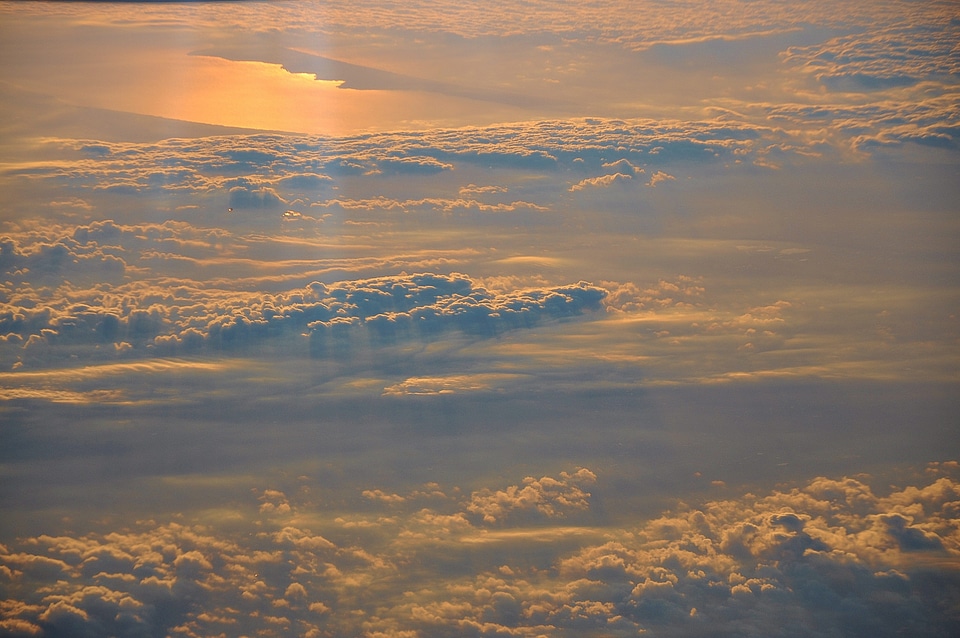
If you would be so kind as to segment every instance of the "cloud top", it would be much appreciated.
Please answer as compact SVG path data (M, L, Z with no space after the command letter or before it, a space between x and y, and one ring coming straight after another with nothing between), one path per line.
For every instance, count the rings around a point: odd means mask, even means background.
M317 528L305 499L276 489L254 490L249 518L238 529L185 522L141 522L131 529L24 538L0 548L0 589L4 596L0 626L7 635L176 633L195 637L220 632L319 635L324 631L373 635L437 634L572 635L595 631L623 637L641 631L688 635L837 635L948 635L959 626L948 592L960 582L960 490L954 462L931 465L928 481L878 494L859 478L819 478L780 490L681 506L654 519L624 527L595 527L593 491L611 496L602 479L587 468L464 492L430 483L406 495L370 488L362 493L372 509L367 514L328 519Z
M306 286L273 293L222 288L192 280L140 280L133 283L120 283L131 268L116 254L127 256L122 244L158 259L164 259L156 248L183 249L187 236L174 237L174 226L122 226L109 221L77 227L72 234L49 243L40 240L24 249L10 239L3 244L2 260L8 274L36 280L38 272L59 280L84 273L93 278L112 275L118 284L107 298L97 285L85 291L63 289L60 296L33 296L23 286L0 315L0 330L8 356L18 350L22 361L56 360L58 348L64 355L86 347L95 360L110 353L126 357L238 351L271 340L306 339L314 356L328 356L370 338L380 346L408 339L432 339L452 329L476 337L489 337L507 331L573 317L599 309L607 291L587 283L492 293L464 274L417 273L324 283L313 281ZM98 355L95 349L116 345ZM208 249L201 243L197 244L201 254Z

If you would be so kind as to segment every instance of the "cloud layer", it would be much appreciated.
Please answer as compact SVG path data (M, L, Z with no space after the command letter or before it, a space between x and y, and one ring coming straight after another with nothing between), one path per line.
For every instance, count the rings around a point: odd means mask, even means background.
M0 262L15 284L0 320L0 329L8 354L20 350L25 361L57 360L57 349L65 356L85 348L85 357L100 358L95 349L108 345L106 356L114 354L149 356L244 350L271 339L303 340L317 357L349 348L357 333L382 345L410 338L431 338L452 329L485 338L507 330L532 327L544 321L568 318L599 309L606 291L582 282L568 286L491 293L466 275L424 273L322 283L316 280L303 287L270 292L248 288L235 282L202 282L192 278L161 278L166 262L198 264L207 259L218 261L216 246L232 239L228 233L175 224L124 226L109 221L76 227L70 236L29 236L33 241L22 247L11 239L3 243ZM155 277L142 277L142 266L159 262ZM309 271L320 264L299 263ZM56 286L54 294L44 284Z
M631 521L625 526L599 525L593 492L611 493L588 468L465 492L433 483L403 495L373 488L363 491L369 511L338 516L317 503L316 486L304 475L296 495L275 489L254 490L243 510L223 521L142 521L120 530L22 538L0 547L0 590L3 596L1 624L6 635L214 635L220 633L275 635L580 635L597 632L619 637L645 631L669 635L762 635L936 636L954 633L960 625L951 594L960 584L960 492L955 461L930 465L923 482L877 494L863 478L819 478L775 491L686 505L648 521Z
M951 0L547 1L332 0L312 3L122 3L105 12L97 3L0 3L0 43L13 60L0 73L0 435L0 634L14 636L638 636L960 636L960 467L954 459L960 331L957 276L958 11Z

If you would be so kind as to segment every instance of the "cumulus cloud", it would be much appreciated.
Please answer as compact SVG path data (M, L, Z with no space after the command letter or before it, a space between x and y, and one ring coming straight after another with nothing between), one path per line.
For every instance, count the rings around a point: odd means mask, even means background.
M625 159L622 158L612 162L606 162L602 164L602 168L615 170L616 172L624 175L633 176L644 172L644 169L637 167Z
M817 223L777 212L775 224L752 226L781 194L726 200L739 186L782 189L767 166L804 185L825 158L891 172L873 159L927 151L923 161L953 163L956 146L956 10L948 2L795 2L635 3L628 0L434 3L335 0L263 9L252 3L202 4L188 15L150 4L106 15L88 6L1 6L0 13L70 16L89 33L138 25L229 31L239 39L283 38L314 43L375 42L348 50L374 58L421 37L438 51L476 54L489 43L518 67L506 75L444 60L482 88L485 72L505 87L538 65L537 88L561 77L581 77L546 96L577 96L537 112L583 114L590 99L603 114L669 113L669 118L573 118L338 136L246 133L134 143L84 126L27 131L11 116L19 150L0 169L8 193L0 245L0 390L13 443L4 453L4 473L43 477L7 489L22 536L0 538L0 633L12 635L670 635L952 635L958 633L958 487L955 462L940 463L912 487L888 487L863 475L820 478L736 495L733 478L712 484L726 499L689 499L656 517L641 516L620 506L652 486L623 478L625 464L640 465L672 431L646 432L645 415L619 412L620 398L647 384L870 375L955 381L954 316L943 287L917 294L925 280L943 282L949 258L907 262L899 232L880 258L855 256L833 223L856 226L874 212L862 202L829 220L830 251L806 241ZM46 417L65 432L94 432L98 472L113 472L114 449L150 448L142 517L60 519L53 511L81 490L61 491L86 459L79 447L43 465L28 455L44 444ZM155 418L157 436L202 424L226 443L202 463L202 482L243 481L244 497L179 503L179 515L155 512L151 483L189 482L186 444L155 448L141 437ZM489 460L460 431L438 433L437 409L458 426L488 418L448 408L484 404L493 416L524 408L477 434L508 448L524 409L556 414L571 404L526 391L545 386L555 393L574 387L586 405L531 435L531 459ZM694 74L731 89L715 100L645 105L627 86L595 93L581 88L607 84L618 69ZM399 487L397 468L437 480L429 463L406 465L395 450L420 446L448 453L462 483ZM357 455L310 460L325 479L290 488L285 450L307 441ZM580 426L610 427L615 416L655 444L645 453ZM550 456L582 442L592 460L617 444L616 457L589 470ZM214 475L220 455L256 458L240 479ZM905 338L890 315L911 326L936 313L945 329ZM881 263L896 271L897 286L872 286L880 275L858 272ZM136 412L133 387L148 377L149 412ZM255 454L237 452L251 432L271 442ZM372 431L394 455L378 457L362 444ZM850 197L872 196L866 179L843 185ZM367 393L356 403L327 400L353 387ZM903 211L925 205L892 185ZM822 284L842 276L855 283L824 295ZM722 52L739 63L730 69L703 52ZM643 236L663 220L669 238ZM228 422L252 403L270 407ZM527 49L542 56L527 64L513 53ZM727 229L724 207L745 220ZM879 210L870 232L886 228ZM911 228L932 228L918 215Z
M652 187L656 187L658 184L669 181L675 181L676 178L672 175L669 174L662 171L658 171L652 175L650 179L647 183L647 186Z
M716 39L735 40L791 30L807 24L856 25L895 24L897 19L921 19L945 14L943 3L925 3L918 7L891 3L878 7L873 3L855 2L843 9L811 0L799 1L786 6L768 1L744 4L735 0L721 0L706 7L697 5L646 3L642 12L629 12L633 5L627 0L598 0L587 3L557 5L546 1L527 2L520 8L505 0L493 3L473 1L438 6L425 2L402 5L372 0L353 2L339 0L316 5L281 7L266 14L254 7L239 6L225 10L214 3L186 16L154 8L139 8L135 15L144 22L156 20L166 24L255 27L255 32L268 34L277 29L315 30L320 23L330 32L352 34L373 24L390 24L397 30L439 32L470 38L486 36L557 34L566 38L614 44L642 51L659 44L694 43Z
M511 486L504 490L493 491L486 489L474 492L466 509L469 513L480 517L484 524L495 524L522 514L534 514L549 518L565 516L566 512L589 509L590 493L582 488L596 482L596 475L588 469L581 468L572 474L562 472L559 480L551 477L544 477L537 479L528 476L520 486Z
M60 237L51 241L36 241L27 246L22 246L10 237L2 237L0 241L0 266L8 274L42 281L45 277L58 277L83 275L116 280L123 276L127 269L127 265L110 246L91 245L72 237Z
M83 201L84 196L101 191L198 197L223 197L235 207L260 208L280 206L294 195L309 195L315 201L325 201L323 195L343 177L367 177L374 189L379 176L413 177L451 172L458 164L549 173L564 169L610 171L632 177L651 164L689 160L700 162L722 160L735 155L744 160L770 146L780 146L789 138L783 131L745 121L618 120L597 118L539 121L414 133L383 133L332 139L318 136L258 135L165 140L150 144L106 142L95 145L71 140L53 139L46 142L48 150L61 156L60 160L51 159L39 174L33 166L7 168L8 176L27 176L48 188L58 186L67 190L56 202ZM480 192L470 183L462 185L465 194L494 192L487 186Z
M622 183L632 179L632 175L620 173L614 173L596 177L584 179L570 187L569 191L573 192L583 190L590 187L609 187L616 183Z
M789 104L767 105L765 110L774 122L787 122L792 126L810 126L818 122L829 125L829 131L821 130L818 135L825 135L839 146L851 146L862 153L910 142L929 146L956 148L957 115L951 106L955 100L953 92L930 91L903 96L889 96L881 102L858 105L838 103L823 103L816 105ZM810 152L818 152L817 148L811 148Z
M587 468L464 493L429 484L404 496L370 488L362 497L392 515L327 521L319 531L304 523L305 502L274 489L256 490L247 534L218 525L143 521L131 529L28 537L0 548L1 623L8 635L97 635L105 633L206 635L223 632L275 635L329 631L345 634L480 634L527 635L600 631L610 635L634 635L640 631L676 634L759 635L802 633L806 635L948 635L960 624L949 592L960 583L960 488L953 465L937 463L928 482L876 492L860 478L820 478L768 493L685 505L644 522L605 528L570 525L594 517L591 491L608 491L599 477ZM547 561L525 558L532 547ZM490 542L511 551L487 552ZM267 503L288 505L286 509L263 509Z
M234 242L237 250L245 249L244 242L224 231L197 229L182 223L169 222L157 225L124 225L108 221L63 229L52 228L20 233L18 241L4 240L0 262L16 288L0 309L0 332L5 356L34 365L74 354L77 348L87 348L92 359L239 350L256 343L302 341L317 357L342 352L342 348L371 338L379 346L407 339L431 339L452 329L482 338L508 330L531 327L546 321L572 317L600 308L606 291L586 283L497 293L486 290L466 275L425 273L323 283L315 281L303 287L270 292L249 288L228 279L203 282L190 278L142 277L142 264L160 259L160 272L183 260L193 268L207 259L218 260L224 243ZM107 293L101 283L112 274L116 282Z
M904 23L881 23L874 29L838 36L814 45L791 47L782 54L783 61L791 65L798 65L828 88L836 91L867 92L913 85L925 80L940 80L957 75L960 71L953 45L960 33L955 17L940 2L905 8Z
M491 336L503 330L533 326L544 320L576 316L586 311L598 309L605 294L604 290L582 282L575 285L548 290L530 290L494 295L483 289L475 288L470 279L462 275L449 276L423 274L404 277L388 278L358 282L356 287L333 286L328 290L314 285L314 291L323 290L329 294L328 301L321 302L329 311L328 317L309 322L311 349L321 353L331 339L338 339L347 334L348 328L365 326L375 337L388 341L407 335L435 335L452 328L477 336ZM339 308L349 308L352 312L340 313Z

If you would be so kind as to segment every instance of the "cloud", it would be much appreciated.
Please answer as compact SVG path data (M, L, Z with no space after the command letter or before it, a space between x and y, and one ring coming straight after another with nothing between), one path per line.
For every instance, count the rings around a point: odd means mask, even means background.
M570 512L589 509L590 493L584 490L582 486L588 486L596 482L596 475L588 469L581 468L572 474L562 472L559 480L548 476L537 479L527 476L520 486L511 486L504 490L493 491L486 489L474 492L466 509L467 513L480 517L483 524L495 524L531 514L550 518L562 518Z
M235 186L229 189L229 203L232 208L241 209L262 209L279 208L287 203L272 189L264 187Z
M507 187L491 185L489 186L478 186L472 183L460 188L458 192L461 196L465 196L483 194L499 194L509 192Z
M675 177L669 174L662 171L658 171L652 175L646 186L652 187L656 187L658 184L669 181L675 181Z
M533 326L545 320L572 317L598 308L606 292L583 282L550 290L530 290L494 295L483 289L475 288L470 280L462 275L443 276L426 273L407 277L385 278L360 282L349 287L334 286L329 289L329 301L324 304L331 309L329 318L309 322L311 347L315 353L325 352L331 339L341 343L352 328L363 326L371 330L374 337L388 341L407 335L435 336L449 329L457 329L469 335L490 336L506 330ZM339 306L352 312L336 315L334 309Z
M845 92L871 92L894 88L909 87L925 80L939 81L957 74L958 68L952 44L960 34L960 28L948 12L934 4L908 9L912 15L902 17L909 21L887 23L883 21L873 29L838 36L814 45L789 47L781 56L785 63L799 66L830 90Z
M572 192L583 190L590 187L609 187L617 183L621 183L632 179L632 175L620 173L615 173L582 180L576 184L572 185L568 190Z
M485 634L522 635L600 630L612 635L634 635L639 631L679 634L766 635L801 631L806 635L944 635L958 626L949 592L960 583L960 485L950 464L937 464L928 482L877 493L859 478L820 478L774 491L677 507L656 517L593 528L570 523L596 521L594 492L611 495L603 479L586 468L463 493L431 484L404 496L370 488L362 493L370 507L390 510L390 517L368 511L364 527L341 517L313 529L304 495L291 496L274 489L256 490L250 503L224 524L143 521L127 529L26 537L0 549L3 629L12 635L38 635L123 633L205 635L220 632L272 635L328 630L343 634ZM287 505L264 511L263 503Z
M432 339L453 330L480 338L599 310L606 291L586 283L492 293L465 275L425 273L323 283L314 281L304 287L276 291L246 290L229 280L200 282L193 279L146 278L119 283L106 296L99 284L104 263L125 263L112 252L136 263L161 257L182 259L192 254L204 259L217 252L216 245L236 240L223 231L205 231L180 224L126 226L107 221L77 227L51 242L48 234L21 234L26 248L9 239L3 245L2 261L8 273L19 276L20 288L0 312L3 355L33 365L63 360L83 347L93 360L207 352L240 351L258 343L299 341L320 357L341 352L368 339L381 346L409 339ZM63 282L56 293L30 285L38 270ZM74 282L90 281L88 288L65 283L67 275ZM189 263L203 263L190 256Z
M398 158L387 158L381 159L378 163L379 169L386 173L409 175L434 175L441 172L451 170L453 165L441 162L432 157L408 157Z
M276 181L276 187L280 188L285 191L292 190L304 190L313 191L328 187L333 182L332 178L326 175L314 173L305 173L301 174L284 177Z
M820 131L819 136L826 134L831 141L841 147L848 145L862 152L874 151L908 142L946 148L956 148L957 114L950 108L954 100L952 92L930 91L911 95L907 98L892 96L880 102L861 105L823 103L815 106L796 104L768 105L766 110L772 120L788 122L792 126L812 127L818 123L830 126L830 131Z
M442 75L455 69L478 95L494 83L570 100L506 118L484 106L482 118L515 123L331 136L245 133L133 143L111 127L59 124L63 110L44 111L42 132L10 116L14 153L0 169L7 196L0 245L0 395L12 444L2 452L12 530L0 547L0 633L52 635L845 635L956 635L959 494L955 466L945 463L908 488L858 474L891 447L889 423L915 423L911 451L944 413L956 376L950 259L949 189L934 182L956 171L955 15L942 3L719 2L715 3L545 2L331 2L263 8L254 4L198 5L191 15L150 4L106 14L89 6L45 8L90 39L146 26L151 54L168 34L283 40L284 46L340 50L398 70L397 77L343 64L353 87L417 88L400 71ZM704 428L792 441L776 477L795 476L801 460L850 471L769 489L772 463L748 453L727 462L738 470L696 491L673 479L699 455L735 457L736 436L718 447L671 424L705 415ZM790 427L722 415L746 393L755 420L777 415ZM686 500L657 515L637 507L680 489ZM30 63L7 77L61 89ZM656 385L731 382L748 387L660 391ZM850 392L804 412L790 397ZM68 37L47 48L39 37L34 49L61 65ZM874 428L863 424L903 394L912 396ZM44 12L20 5L0 8L17 32L19 16ZM112 488L137 504L101 512ZM110 100L78 77L79 95ZM799 390L797 380L848 379ZM280 108L317 113L278 94ZM447 114L433 95L425 119ZM862 379L911 380L910 388ZM631 118L565 116L594 111Z
M7 273L18 274L22 277L28 276L39 281L49 277L57 277L83 275L111 280L117 280L125 274L127 266L123 259L115 255L109 247L103 247L81 243L70 237L62 237L52 242L37 241L28 246L23 246L9 237L0 238L0 267Z
M178 221L132 224L106 220L78 224L21 222L2 244L6 302L0 309L0 362L6 370L26 371L78 365L73 356L83 356L88 365L171 357L253 356L262 360L311 354L319 360L345 360L381 347L399 356L401 348L421 344L496 337L579 317L597 324L563 331L588 334L592 345L558 349L556 341L526 343L509 352L491 341L487 354L508 363L527 378L544 378L537 366L548 361L558 370L574 370L573 357L605 366L632 364L648 383L725 383L767 378L893 378L900 363L887 346L895 329L903 349L911 346L912 378L946 378L949 358L909 345L927 340L892 304L895 298L877 298L851 326L824 323L816 308L828 293L786 289L784 296L731 297L715 284L711 291L702 277L677 277L650 282L612 281L567 290L544 276L575 271L585 263L577 253L524 253L445 249L418 253L356 256L325 237L287 231L280 221L272 233L205 227ZM673 256L709 249L719 262L785 267L787 258L812 254L793 244L733 242L647 246ZM42 380L22 376L3 382L4 396L78 402L124 400L116 381L103 381L94 389L64 378L42 388ZM465 370L401 369L376 382L376 392L430 392L430 387L405 380L435 379L439 391L445 378L465 374ZM419 284L409 275L385 274L382 279L364 273L401 273L405 271L440 277L430 297L419 297ZM528 277L488 278L452 274L479 266L490 272L531 272ZM70 267L53 268L50 246L62 246ZM838 338L843 338L848 356L837 360L833 349ZM103 261L122 261L123 269L105 273ZM484 374L503 371L486 367L468 372ZM881 323L889 331L885 337L876 332ZM491 390L510 389L495 381Z
M340 0L316 5L282 7L267 13L243 4L225 9L215 4L200 7L188 16L161 8L141 9L135 14L139 24L178 24L184 26L242 26L264 35L283 28L315 33L318 24L324 25L324 34L352 35L375 24L388 24L397 31L451 34L467 38L553 34L572 40L613 44L638 50L666 44L678 45L718 40L731 41L770 36L810 24L853 28L878 23L882 25L910 24L937 19L947 21L950 14L938 3L916 6L895 4L876 6L855 4L843 9L817 2L797 2L785 7L778 3L767 1L745 4L731 0L721 0L709 6L649 4L639 13L628 13L629 3L622 0L610 0L580 5L559 5L543 1L529 2L520 7L505 3L466 2L436 6L421 1L402 7L375 1L349 2ZM130 18L122 14L112 19L119 22ZM384 73L384 80L396 77Z
M345 177L368 177L372 196L388 196L377 192L383 177L454 174L458 165L552 174L564 170L613 172L632 177L648 166L680 161L711 162L736 156L743 161L765 153L768 147L782 147L789 138L785 131L729 118L724 122L635 119L623 120L601 118L539 121L412 133L382 133L332 139L316 136L256 135L165 140L149 144L106 142L95 144L55 138L43 142L51 155L39 173L34 165L11 165L4 170L8 176L27 178L57 193L52 202L79 201L94 206L90 199L99 193L153 195L183 198L193 204L211 197L227 206L252 209L278 207L302 195L317 203L328 201L329 191ZM457 186L472 194L472 183ZM803 140L793 140L794 146L802 147Z
M628 176L634 176L644 172L644 169L635 166L625 159L622 158L613 162L606 162L601 165L605 169L612 169L619 173Z
M470 375L456 375L437 377L411 377L402 382L385 387L382 394L397 396L428 396L469 392L487 392L497 390L501 390L506 386L523 378L521 375L495 374L472 374Z
M351 212L402 212L431 211L446 214L494 213L509 213L524 211L545 212L547 208L531 202L517 201L506 203L486 204L474 199L461 199L429 198L402 200L383 197L357 200L351 199L333 199L311 205L322 210L337 210Z

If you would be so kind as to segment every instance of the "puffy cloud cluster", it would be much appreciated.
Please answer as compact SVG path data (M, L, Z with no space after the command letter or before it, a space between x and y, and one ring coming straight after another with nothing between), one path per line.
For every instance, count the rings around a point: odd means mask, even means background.
M455 171L457 164L548 172L568 170L584 173L601 170L633 176L645 165L687 160L701 162L735 156L748 159L751 153L764 153L767 147L781 146L787 139L782 131L746 122L589 119L549 120L447 130L441 129L412 133L381 133L338 138L265 134L165 140L149 144L53 140L63 160L50 162L41 169L34 166L8 169L8 174L48 183L62 183L82 192L204 194L226 193L237 206L261 208L304 197L319 202L329 199L331 187L346 177L368 178L371 188L390 178L413 178Z
M673 179L677 171L732 170L738 166L781 166L809 161L833 147L844 151L852 145L864 151L892 142L909 141L955 147L956 117L949 94L864 105L743 105L744 115L727 110L718 119L697 121L589 119L551 120L411 133L380 133L338 138L268 134L165 140L150 144L59 140L45 142L52 156L42 166L13 164L3 171L6 177L47 196L50 215L75 217L78 204L87 220L108 217L130 221L129 203L139 205L145 196L165 219L275 230L285 218L282 211L293 210L297 227L320 232L356 222L398 223L401 214L439 215L470 224L496 223L496 216L563 213L562 196L602 198L604 190L636 197L635 185L659 186ZM508 185L475 186L476 171L491 171L491 176L509 168ZM108 265L120 266L109 253L98 257ZM521 180L522 175L537 175L538 180Z
M641 51L659 44L679 44L717 40L730 40L817 24L852 26L887 24L949 11L949 2L910 3L893 0L853 0L840 7L814 0L802 0L786 4L772 0L745 3L737 0L719 0L708 5L682 0L666 2L619 0L594 0L575 2L530 1L519 5L509 0L490 2L390 2L379 0L356 2L341 1L278 6L267 12L243 4L225 9L212 2L186 14L150 5L134 6L110 16L96 15L103 21L192 25L254 27L264 32L280 29L344 33L367 28L373 24L390 26L383 29L421 33L442 32L468 38L491 36L530 36L559 35L565 38L614 43ZM57 12L82 19L89 12L71 7Z
M608 308L609 312L635 312L653 309L662 309L672 307L691 307L699 302L706 290L702 278L681 275L671 280L660 279L655 285L642 288L634 283L604 282L609 289Z
M420 134L398 134L363 136L345 141L359 151L369 145L377 148L401 147L408 153L419 153L450 161L462 161L494 168L525 168L535 170L576 169L582 171L605 169L631 175L649 163L682 160L706 161L739 153L744 154L784 141L781 131L745 122L683 121L671 120L586 118L563 120L550 120L467 128L448 131L438 130Z
M321 599L331 600L312 587L308 596L302 576L294 573L292 562L308 555L314 566L339 552L331 542L302 529L285 527L258 535L263 548L241 544L206 527L171 523L153 526L140 525L138 531L119 531L104 535L92 534L80 537L44 536L29 540L21 552L2 551L5 573L2 630L8 636L50 635L98 636L107 635L154 635L169 632L190 636L213 635L261 629L278 636L292 631L301 635L315 634L329 608ZM44 583L44 588L19 600L10 596L15 589L27 595L30 586ZM299 570L311 570L310 562L305 562Z
M35 365L81 352L93 359L151 354L186 354L204 351L230 351L268 342L308 341L312 353L322 357L370 338L379 346L409 338L433 338L452 329L484 337L546 321L572 317L600 308L606 291L588 284L491 292L464 274L403 274L370 279L347 279L331 283L312 282L304 286L269 292L262 283L250 287L241 280L217 279L198 281L195 277L205 261L218 262L225 243L239 251L249 244L225 231L199 229L180 223L121 225L107 220L65 230L52 228L24 232L3 242L0 259L6 278L6 300L0 307L0 332L5 358ZM316 262L296 267L294 278L309 279ZM186 263L186 276L175 276L178 263ZM155 263L155 273L146 269Z
M958 483L944 477L922 488L909 487L879 498L860 480L818 478L806 486L752 500L720 501L678 512L650 522L627 541L618 540L587 548L561 561L560 571L570 579L589 579L607 595L599 601L614 604L613 611L649 628L668 627L673 631L695 633L708 626L718 635L785 634L795 630L807 635L828 635L838 630L846 635L895 635L901 631L931 636L958 626L960 620L950 609L952 595L939 596L928 590L938 582L955 589L959 578Z
M808 127L818 122L830 127L839 144L849 144L861 151L867 152L883 146L906 142L956 149L957 145L956 129L960 120L955 108L956 96L955 92L932 91L924 95L911 94L905 99L888 98L882 102L862 105L836 104L805 105L789 104L770 107L767 111L774 122L785 122L792 127Z
M590 485L596 481L596 475L585 467L572 474L562 472L559 480L544 476L539 480L529 477L524 480L522 486L512 486L504 490L495 490L484 489L474 493L467 508L470 513L482 517L482 521L487 524L492 524L525 514L533 514L546 517L563 516L566 511L586 510L589 506L589 494L580 485Z
M319 285L311 287L319 305L329 310L326 316L309 322L311 348L321 353L331 338L335 339L351 326L364 326L378 339L389 342L406 335L434 335L453 328L472 335L492 336L504 330L534 326L544 320L571 317L599 308L606 291L583 282L574 285L545 290L528 290L496 295L478 287L466 276L421 274L408 276L388 277L327 287Z
M475 490L467 494L431 483L404 496L370 488L363 493L366 509L334 517L317 515L315 498L274 489L254 490L248 507L237 511L231 524L141 521L132 527L101 532L67 533L21 538L0 548L0 625L5 635L260 635L581 635L594 632L621 637L644 631L665 635L694 635L929 636L952 635L960 625L956 607L960 576L960 490L955 462L932 464L925 482L877 494L862 478L824 478L765 494L681 506L656 518L613 527L577 526L572 513L591 523L591 490L609 491L590 469L524 480L520 485Z
M25 221L4 241L0 312L0 366L21 372L77 363L100 364L178 356L249 356L277 363L282 356L312 357L332 362L406 361L368 389L394 397L514 391L543 381L547 364L551 375L568 374L582 384L587 360L614 376L611 366L631 365L649 383L712 383L763 377L867 377L892 374L898 360L888 357L892 335L877 335L878 321L894 326L879 314L890 302L879 297L859 322L843 328L845 342L859 364L835 357L831 347L839 328L823 324L810 300L794 289L742 298L726 295L717 279L708 280L683 275L650 283L599 280L598 284L559 285L540 276L483 278L460 274L486 257L457 249L384 256L353 256L316 238L281 231L275 234L199 227L183 222L143 223L31 224ZM118 397L116 385L85 388L71 380L55 391L45 380L23 375L3 379L3 396L104 400ZM458 370L425 354L432 363L412 362L409 349L424 344L507 336L511 344L489 343ZM737 253L769 255L783 262L807 255L796 247L777 249L759 244L738 246ZM543 337L528 330L580 317L591 321L563 325L568 346L556 352L555 336ZM896 329L901 351L929 338L929 333ZM948 369L916 364L924 377L939 378ZM574 344L572 333L589 334L589 340Z
M11 237L2 237L0 241L0 266L5 274L17 277L29 277L36 280L42 280L50 275L61 276L65 273L76 274L80 273L91 274L106 280L116 279L122 276L127 268L125 262L116 255L117 250L108 244L103 246L97 243L90 244L74 237L60 237L47 242L41 240L33 242L28 248L22 248ZM102 228L109 228L112 224L108 222Z
M674 176L662 171L658 171L652 175L647 185L651 187L655 187L659 184L665 182L674 181L676 180L675 176Z
M782 56L786 63L801 65L803 69L829 88L842 91L867 92L888 88L908 86L924 81L955 81L960 74L960 63L957 59L955 47L960 34L960 26L957 22L956 7L947 2L930 2L917 4L903 3L903 21L878 25L868 30L842 35L814 45L789 48Z
M5 368L21 372L61 365L82 356L88 365L174 356L231 354L273 360L275 356L312 356L326 360L359 361L354 355L409 356L407 348L440 339L484 338L516 331L510 340L524 340L525 329L578 317L590 318L598 325L564 329L593 333L591 348L578 347L559 358L534 346L485 350L480 368L414 367L397 370L373 390L396 396L499 392L538 381L544 362L556 361L554 373L592 362L645 361L645 378L717 380L762 369L793 366L791 338L817 328L793 296L732 300L707 292L703 278L681 276L646 286L631 282L604 281L563 286L538 277L481 278L422 270L417 274L363 276L364 270L373 273L458 264L456 251L381 258L340 256L309 260L319 240L281 233L271 236L195 226L182 222L126 224L106 221L77 225L24 223L4 244L4 301L0 311L0 353ZM28 375L6 378L4 396L49 396L74 401L85 391L72 381L55 393ZM64 257L52 258L51 246L60 246ZM104 255L117 267L105 271ZM708 350L723 356L703 358ZM825 373L809 367L803 374Z

